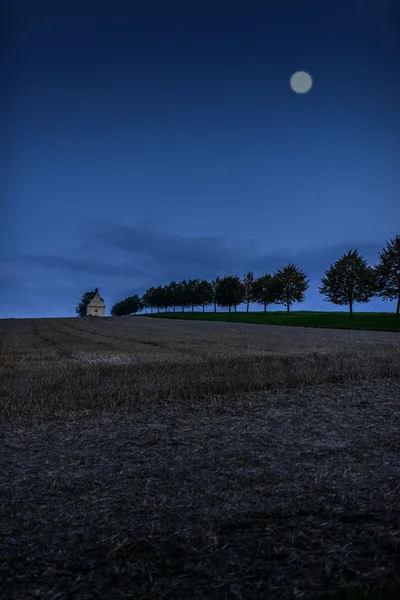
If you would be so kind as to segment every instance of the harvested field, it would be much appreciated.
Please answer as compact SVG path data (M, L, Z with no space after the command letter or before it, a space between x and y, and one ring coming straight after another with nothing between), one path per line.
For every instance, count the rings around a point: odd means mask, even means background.
M131 599L267 599L315 598L394 599L400 596L400 337L399 333L314 329L158 319L136 318L0 320L0 441L0 587L3 599L45 598L51 600L100 598Z

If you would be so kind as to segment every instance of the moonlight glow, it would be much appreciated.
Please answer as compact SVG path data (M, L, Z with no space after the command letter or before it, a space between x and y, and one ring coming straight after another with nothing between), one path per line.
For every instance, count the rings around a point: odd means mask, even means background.
M293 74L290 81L290 84L294 92L302 94L308 92L312 86L312 79L310 75L304 71L300 71Z

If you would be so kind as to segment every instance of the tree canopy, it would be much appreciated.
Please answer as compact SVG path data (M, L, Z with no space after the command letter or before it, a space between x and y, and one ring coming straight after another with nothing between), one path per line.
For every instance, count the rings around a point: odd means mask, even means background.
M386 243L386 247L379 253L379 261L375 268L377 295L385 299L392 300L397 300L396 315L400 314L400 235L397 234L393 239Z
M304 272L293 264L289 263L286 267L277 271L273 278L273 295L275 299L274 303L278 304L282 304L286 306L288 315L290 311L290 306L296 302L303 302L305 299L305 293L309 286L309 282Z
M264 312L266 312L266 306L273 304L277 301L276 281L273 275L268 273L264 275L253 281L251 289L251 299L255 301L255 302L264 306Z
M251 301L252 301L254 296L253 291L253 287L255 279L254 274L254 273L250 271L248 272L247 272L243 278L244 292L244 300L246 303L246 312L249 312L249 305Z
M376 281L374 271L363 258L356 249L343 254L340 258L325 271L325 277L321 278L322 285L319 289L320 293L326 296L325 301L329 301L338 305L349 305L350 315L353 315L353 306L354 302L366 303L375 295L376 287Z
M238 276L226 276L218 281L215 290L215 298L218 305L228 307L230 313L232 305L234 307L236 313L236 307L243 302L245 295L245 287Z
M137 312L143 308L142 301L138 295L135 295L128 297L114 305L111 310L111 316L125 316L137 313Z

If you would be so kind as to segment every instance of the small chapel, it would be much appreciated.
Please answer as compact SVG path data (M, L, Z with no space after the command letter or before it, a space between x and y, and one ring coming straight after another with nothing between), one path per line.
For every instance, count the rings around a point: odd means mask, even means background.
M86 316L105 317L105 309L106 307L103 299L99 295L97 287L95 290L95 295L92 300L88 304L86 310Z

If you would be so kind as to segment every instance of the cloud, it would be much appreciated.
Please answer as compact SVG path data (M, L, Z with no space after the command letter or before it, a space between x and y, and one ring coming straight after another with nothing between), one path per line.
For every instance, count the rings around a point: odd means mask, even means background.
M112 251L118 251L132 257L133 260L141 260L146 267L148 275L158 277L164 281L166 277L172 279L194 277L204 278L227 272L243 270L251 248L255 249L253 243L230 244L224 236L206 236L189 238L182 236L159 233L142 228L132 228L119 226L94 235L94 242Z
M177 260L181 262L198 262L212 258L229 259L230 253L221 236L212 236L192 238L187 238L175 235L164 234L138 228L121 227L116 227L96 236L100 243L134 254L144 254L165 263Z
M376 261L382 246L375 244L342 244L326 248L310 247L298 252L283 248L272 253L267 251L257 251L254 242L241 243L228 242L225 236L186 238L182 236L162 234L140 228L114 227L105 232L96 234L95 238L98 243L115 250L119 250L129 255L143 257L159 271L177 278L179 272L190 273L186 276L199 277L207 277L206 273L225 274L235 273L241 276L247 270L253 270L259 273L277 269L292 261L308 273L322 273L345 252L354 247L369 261Z
M121 264L117 262L114 264L108 264L83 256L79 258L73 258L58 256L45 255L21 253L15 253L3 259L9 264L17 264L21 266L43 268L51 270L56 270L58 273L63 272L81 273L87 275L112 276L110 277L126 276L128 272L134 275L144 276L148 271L139 264Z

